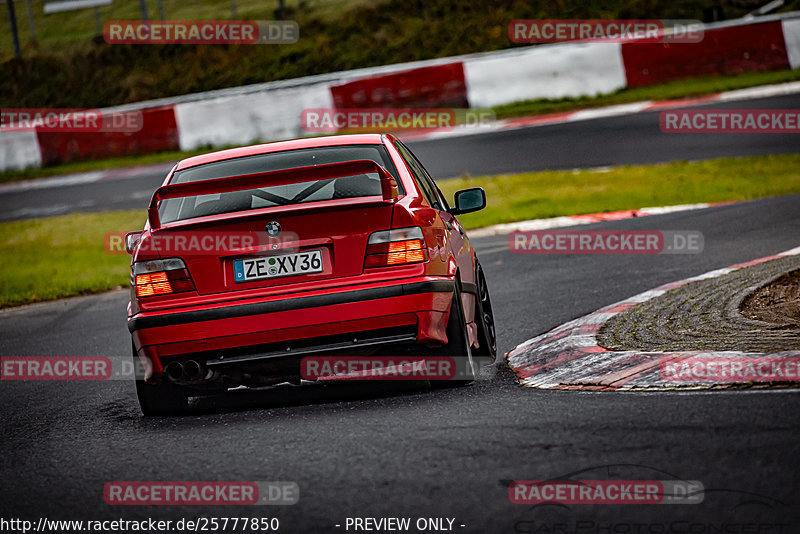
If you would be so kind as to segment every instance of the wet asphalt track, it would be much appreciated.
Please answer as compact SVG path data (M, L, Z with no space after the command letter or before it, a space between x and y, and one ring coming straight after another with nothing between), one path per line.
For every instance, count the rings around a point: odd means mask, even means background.
M608 526L622 530L644 522L651 528L709 528L754 521L782 529L761 532L798 532L784 523L800 520L800 499L797 419L800 412L800 395L797 391L739 392L606 393L524 390L502 366L496 376L469 387L443 391L379 391L348 387L288 389L231 397L215 408L200 402L193 415L179 418L144 418L139 415L132 384L125 382L0 382L0 459L0 517L93 519L237 516L279 517L284 532L344 532L345 517L451 517L461 532L557 532L556 526L577 521L576 533ZM800 230L799 195L702 210L602 224L595 228L701 230L707 247L702 254L681 256L534 256L510 254L502 237L475 239L494 297L501 351L562 322L660 284L795 247ZM2 355L126 355L129 345L125 323L125 291L0 312L0 350ZM704 503L694 505L586 505L534 507L510 504L503 480L561 478L583 470L583 478L700 480L706 489ZM115 480L283 480L300 484L300 504L288 507L201 508L191 507L110 507L103 502L102 485Z

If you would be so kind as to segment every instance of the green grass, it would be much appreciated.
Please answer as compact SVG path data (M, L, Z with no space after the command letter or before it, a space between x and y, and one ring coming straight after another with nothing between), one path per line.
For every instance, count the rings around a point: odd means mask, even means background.
M763 85L776 84L800 80L800 69L768 72L748 73L730 76L709 77L679 80L668 83L639 88L623 89L611 94L589 97L554 99L544 99L524 101L503 105L492 108L498 119L540 114L561 112L580 109L652 100L667 100L707 95L727 91Z
M0 307L5 307L72 296L99 292L118 287L127 287L129 283L129 255L113 255L104 251L104 237L107 232L122 232L140 230L143 226L147 215L141 210L124 211L90 214L79 214L0 224L0 278Z
M97 36L94 9L84 9L45 15L43 5L50 0L29 0L33 11L37 42L32 44L25 4L21 1L15 2L15 12L21 41L25 54L35 54L42 51L64 53L83 43L90 41ZM232 18L231 4L229 0L162 0L165 18L173 20L228 20ZM264 20L277 18L279 5L278 0L236 0L238 20ZM303 9L323 19L331 19L337 12L373 2L366 0L305 0ZM111 20L140 20L141 14L139 0L114 0L112 5L98 7L101 23ZM6 37L0 43L0 59L7 59L13 52L6 6L3 0L0 21L0 35ZM149 20L159 20L158 0L145 0ZM301 0L284 0L286 15L293 16L300 10Z
M507 33L508 23L514 19L548 18L621 19L701 19L708 0L607 0L603 2L529 0L455 1L443 0L301 0L286 0L288 8L285 17L299 23L301 37L297 43L284 45L109 45L95 35L92 9L43 16L43 0L32 0L40 42L36 45L29 43L24 2L15 3L23 44L22 59L12 59L8 16L0 15L0 100L6 107L100 107L322 73L511 48ZM167 19L229 19L231 14L228 0L163 0ZM267 20L276 18L277 0L238 0L240 19ZM100 8L102 21L139 18L137 0L115 0L111 7ZM723 0L726 18L744 16L752 7L728 0ZM800 0L789 0L779 10L788 11L799 8ZM156 0L147 0L151 20L157 17Z
M464 215L459 218L468 229L516 221L565 215L614 211L652 206L677 205L691 203L742 200L800 192L800 154L723 159L694 162L677 162L668 164L619 167L603 170L549 171L485 177L468 177L440 182L439 186L450 200L456 190L472 187L483 187L486 191L488 206L482 211Z
M551 171L487 177L475 177L444 181L439 184L449 199L457 189L480 186L486 189L489 206L481 212L460 216L462 223L469 228L528 219L686 203L740 200L800 192L800 155L786 155L713 160L693 163L683 162L660 165L621 167L603 171ZM19 222L0 223L0 295L0 308L76 295L99 292L118 287L127 287L129 256L108 254L104 248L104 236L109 232L138 231L143 225L147 214L142 210L89 214L77 214Z

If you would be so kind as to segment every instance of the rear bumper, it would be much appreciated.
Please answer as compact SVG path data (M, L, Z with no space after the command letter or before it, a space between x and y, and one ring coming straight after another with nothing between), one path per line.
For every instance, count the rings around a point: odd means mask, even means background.
M313 291L246 301L235 301L209 308L171 309L167 311L139 313L128 320L128 327L133 336L135 347L146 369L145 378L149 379L163 372L163 361L201 353L215 358L233 350L241 352L242 348L285 342L376 331L413 326L416 333L416 342L433 345L446 343L446 325L454 287L454 278L422 277L398 282L344 287L337 290Z

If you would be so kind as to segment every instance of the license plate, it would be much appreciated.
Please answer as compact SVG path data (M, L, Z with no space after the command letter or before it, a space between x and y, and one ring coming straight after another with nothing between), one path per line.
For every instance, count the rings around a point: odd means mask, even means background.
M312 250L304 252L244 259L234 261L234 276L236 282L246 282L256 280L303 274L322 272L324 269L321 250Z

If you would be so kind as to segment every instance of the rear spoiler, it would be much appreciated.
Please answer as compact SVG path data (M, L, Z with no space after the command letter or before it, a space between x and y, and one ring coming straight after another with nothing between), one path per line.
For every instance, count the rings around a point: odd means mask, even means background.
M153 195L148 210L148 217L151 229L158 229L161 225L158 207L161 200L253 189L267 186L282 185L314 180L330 179L376 172L380 176L382 196L385 201L392 201L398 197L397 181L382 165L370 160L356 160L347 162L300 167L273 171L175 184L168 184L157 189Z

